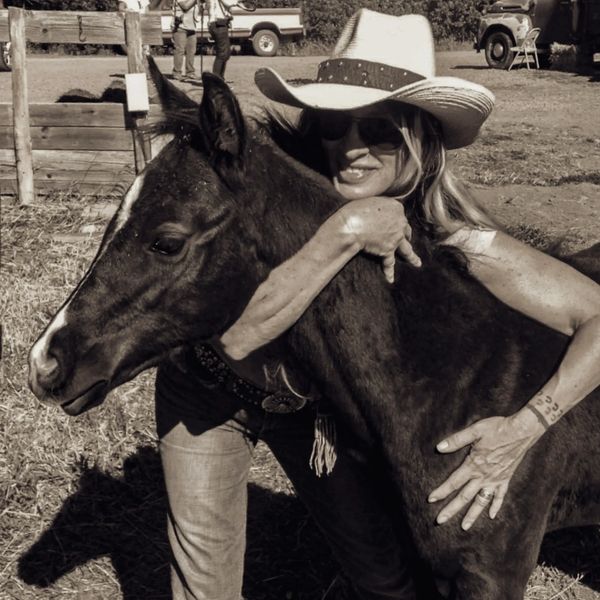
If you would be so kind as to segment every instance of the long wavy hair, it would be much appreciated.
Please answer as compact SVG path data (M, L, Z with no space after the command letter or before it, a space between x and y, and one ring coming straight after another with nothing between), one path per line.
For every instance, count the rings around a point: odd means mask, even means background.
M386 108L402 135L404 143L399 149L399 169L396 180L386 194L403 200L407 214L413 216L432 239L438 241L465 225L477 228L500 229L499 225L493 218L476 200L448 168L446 152L439 123L432 115L417 108L394 101L387 101ZM321 174L330 177L328 161L321 141L315 109L303 109L295 123L278 112L267 112L265 123L274 141L286 152Z

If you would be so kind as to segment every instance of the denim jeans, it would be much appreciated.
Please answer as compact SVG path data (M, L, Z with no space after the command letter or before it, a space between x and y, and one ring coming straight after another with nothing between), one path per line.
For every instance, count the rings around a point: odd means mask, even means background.
M197 35L195 31L180 28L173 32L172 37L174 46L173 75L181 76L185 55L185 73L192 76L195 72L194 65L194 59L196 51Z
M209 25L209 31L215 42L215 47L216 55L213 65L212 72L224 79L226 64L231 55L231 45L229 35L229 27L225 24L218 24L212 21Z
M244 560L248 473L255 444L259 438L265 441L290 479L300 497L325 535L343 571L361 600L405 600L414 598L413 584L407 569L405 551L383 506L381 482L373 476L378 470L377 465L367 464L342 444L337 450L338 458L332 474L318 477L310 470L309 459L312 448L315 411L309 408L287 415L269 413L242 403L225 391L207 388L187 366L184 372L178 364L166 361L158 369L156 392L157 425L169 504L168 530L173 562L171 577L174 600L240 600Z

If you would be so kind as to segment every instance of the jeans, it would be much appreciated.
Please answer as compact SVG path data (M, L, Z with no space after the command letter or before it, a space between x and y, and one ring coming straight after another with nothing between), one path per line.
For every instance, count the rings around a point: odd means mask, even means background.
M195 71L194 68L194 59L196 51L197 33L193 31L180 28L173 32L172 37L174 45L173 75L178 76L182 75L183 60L185 55L185 73L188 75L193 75Z
M338 459L332 473L318 478L309 468L309 459L313 442L314 410L306 408L296 413L280 415L265 412L241 401L222 390L208 388L193 376L193 359L187 358L187 366L166 361L159 367L156 388L157 426L169 505L168 532L172 553L171 577L174 600L240 600L244 560L248 473L255 444L259 438L265 441L292 482L298 494L325 535L343 571L361 600L414 600L413 584L407 569L405 552L382 505L383 493L374 475L378 468L361 460L343 445L337 448Z
M213 65L212 72L224 79L226 64L231 55L231 45L229 35L229 27L225 24L218 24L212 21L209 25L209 32L215 42L216 56Z

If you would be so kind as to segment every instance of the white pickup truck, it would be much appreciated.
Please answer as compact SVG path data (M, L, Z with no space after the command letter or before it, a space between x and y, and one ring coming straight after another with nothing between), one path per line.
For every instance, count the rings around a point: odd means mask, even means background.
M233 18L230 25L230 35L233 44L240 44L243 48L252 49L257 56L274 56L277 52L281 41L297 41L305 37L302 8L258 8L251 12L235 7L231 10ZM207 15L201 8L197 8L197 27L199 43L212 43L208 30ZM160 3L162 29L164 40L171 40L171 35L173 15L172 10L166 8L167 2Z

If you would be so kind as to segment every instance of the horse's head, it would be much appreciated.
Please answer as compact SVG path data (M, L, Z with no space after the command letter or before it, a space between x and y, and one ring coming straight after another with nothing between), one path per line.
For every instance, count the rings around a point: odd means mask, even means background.
M135 180L105 232L99 251L84 277L30 351L30 388L40 400L61 406L68 414L76 414L102 402L108 391L160 360L167 352L187 342L203 340L220 333L237 318L264 274L254 238L262 217L257 215L253 226L238 209L251 192L258 198L267 194L269 164L253 170L253 178L247 179L248 154L260 154L260 148L250 151L247 130L235 97L221 79L205 73L203 98L199 106L162 77L155 66L151 65L166 117L160 131L174 138ZM257 190L247 190L253 182ZM260 200L254 204L260 212Z

